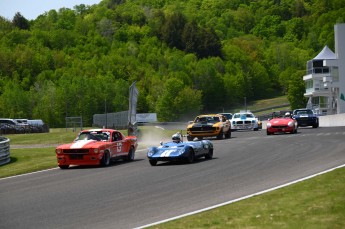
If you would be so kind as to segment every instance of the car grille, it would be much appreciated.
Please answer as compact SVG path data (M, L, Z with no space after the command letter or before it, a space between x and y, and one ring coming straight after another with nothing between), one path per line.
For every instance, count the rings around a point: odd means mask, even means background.
M216 131L216 128L211 126L204 126L200 127L195 127L188 129L193 133L212 133Z
M251 121L236 121L236 124L251 124Z
M89 153L89 149L64 149L63 152L65 154L78 154L76 155L81 154L87 154Z
M285 125L279 125L277 126L271 126L272 128L279 129L287 128L289 126Z

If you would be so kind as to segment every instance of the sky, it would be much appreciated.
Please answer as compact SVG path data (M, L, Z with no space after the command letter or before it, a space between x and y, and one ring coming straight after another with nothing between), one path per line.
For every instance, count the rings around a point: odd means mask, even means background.
M73 9L74 6L82 4L89 5L97 4L101 2L101 0L0 0L0 16L4 17L9 20L12 20L16 12L20 12L22 16L24 16L27 20L31 20L36 19L40 15L53 9L58 10L63 7Z

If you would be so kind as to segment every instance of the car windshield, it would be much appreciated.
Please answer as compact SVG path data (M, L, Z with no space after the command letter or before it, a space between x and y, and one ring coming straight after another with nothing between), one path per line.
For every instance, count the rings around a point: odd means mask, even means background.
M232 114L226 113L222 113L222 115L224 115L228 120L232 119Z
M84 132L80 133L76 140L76 141L81 140L89 140L104 141L108 141L109 139L110 133L108 132L96 131L92 131L90 132Z
M207 116L203 117L199 117L194 121L197 123L213 123L220 122L220 118L216 116L214 117L210 116Z
M245 113L238 113L234 115L234 118L239 118L243 119L248 118L254 118L254 115L249 113L243 114Z
M297 115L311 115L314 113L310 110L299 110L301 111L297 111Z

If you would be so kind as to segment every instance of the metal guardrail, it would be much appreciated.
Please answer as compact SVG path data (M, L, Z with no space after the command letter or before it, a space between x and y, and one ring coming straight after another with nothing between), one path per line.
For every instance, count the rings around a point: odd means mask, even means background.
M10 162L10 140L4 137L1 137L0 135L0 165L2 165Z

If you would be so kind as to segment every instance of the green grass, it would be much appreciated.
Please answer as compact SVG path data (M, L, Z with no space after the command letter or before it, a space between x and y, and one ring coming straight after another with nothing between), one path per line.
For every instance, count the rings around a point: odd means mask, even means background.
M265 229L277 228L282 229L294 229L298 228L313 229L341 229L345 228L345 168L341 168L336 170L296 184L277 190L211 210L158 225L149 227L159 229L184 229L188 228L209 229L226 229L230 228L247 229L252 229L256 228Z
M42 170L57 167L56 157L55 152L55 147L51 147L47 148L32 148L10 149L10 156L11 160L10 163L0 166L0 178L23 174Z

